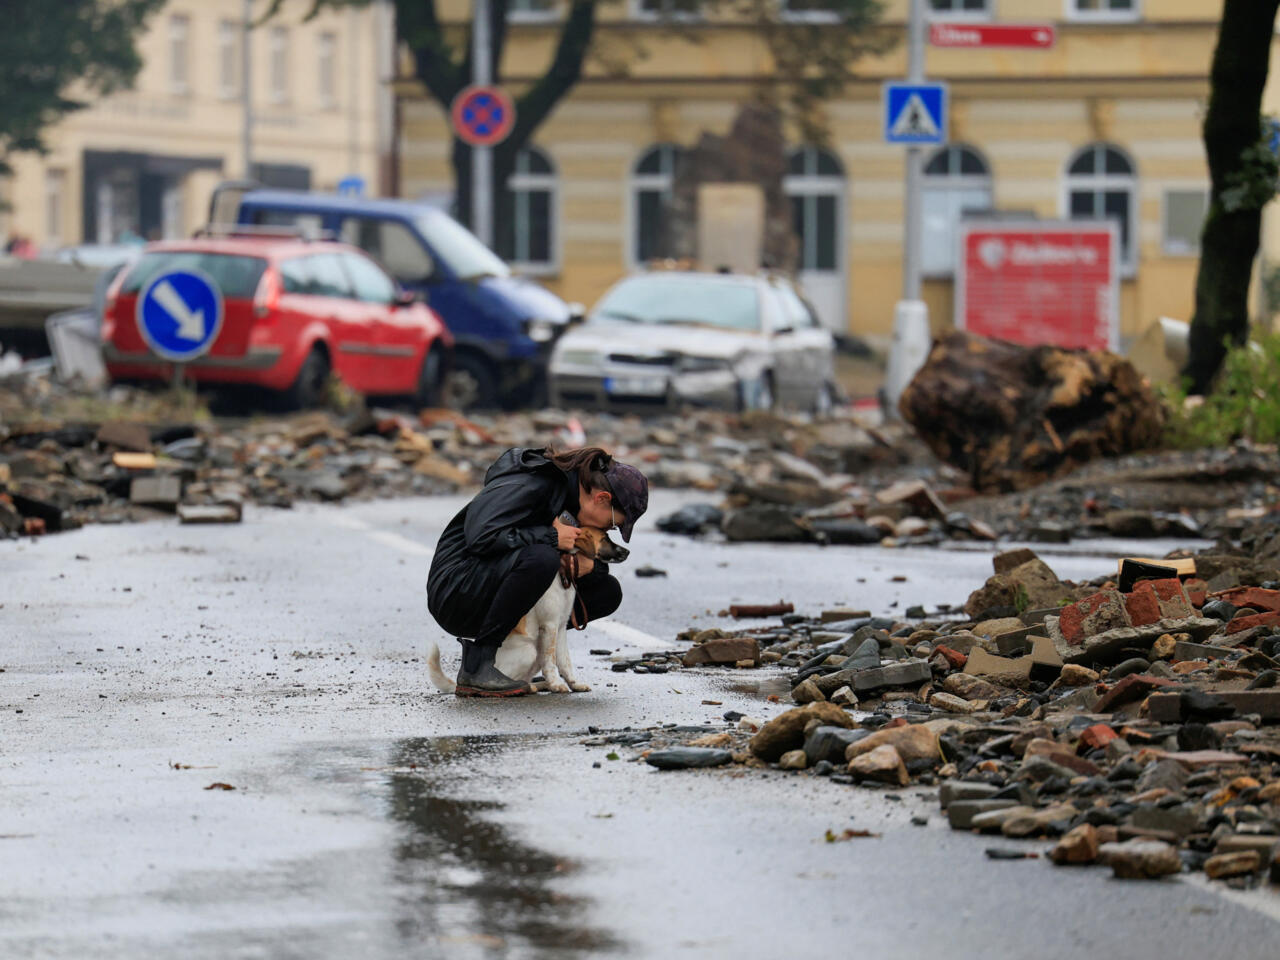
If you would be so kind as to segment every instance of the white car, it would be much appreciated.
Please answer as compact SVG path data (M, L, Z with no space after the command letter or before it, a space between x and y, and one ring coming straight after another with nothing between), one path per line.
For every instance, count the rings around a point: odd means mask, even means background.
M550 362L550 400L557 406L596 409L676 409L688 405L736 410L787 407L825 413L834 400L834 340L790 282L780 277L672 271L637 274L615 284L589 313L584 323L566 332L557 343Z

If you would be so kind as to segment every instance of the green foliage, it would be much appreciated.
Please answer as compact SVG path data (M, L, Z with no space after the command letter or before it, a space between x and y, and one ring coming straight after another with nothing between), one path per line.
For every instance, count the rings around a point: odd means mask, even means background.
M0 34L0 173L9 172L4 157L15 151L39 151L44 148L42 132L65 115L86 105L81 97L106 94L131 85L143 63L134 46L149 17L164 5L164 0L61 0L52 5L46 0L5 0L3 7L8 28Z
M1280 393L1275 389L1280 380L1280 335L1270 334L1250 343L1229 349L1211 393L1202 399L1194 397L1189 400L1183 388L1168 388L1164 395L1170 414L1165 435L1166 445L1176 448L1189 449L1225 445L1242 438L1261 443L1280 442Z
M1272 130L1269 118L1263 117L1261 122L1259 140L1241 152L1239 166L1226 175L1225 181L1226 185L1219 197L1223 209L1229 213L1244 210L1259 210L1275 196L1280 172L1280 161L1270 147Z
M1014 605L1019 615L1025 612L1030 606L1030 600L1028 592L1024 584L1020 583L1017 586L1014 599Z

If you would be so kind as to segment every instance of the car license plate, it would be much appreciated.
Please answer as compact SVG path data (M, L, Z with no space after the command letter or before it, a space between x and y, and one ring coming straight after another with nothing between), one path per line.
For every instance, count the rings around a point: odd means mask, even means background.
M667 383L666 378L654 376L622 376L618 377L609 377L604 380L604 387L606 392L612 395L643 396L660 396L666 392Z

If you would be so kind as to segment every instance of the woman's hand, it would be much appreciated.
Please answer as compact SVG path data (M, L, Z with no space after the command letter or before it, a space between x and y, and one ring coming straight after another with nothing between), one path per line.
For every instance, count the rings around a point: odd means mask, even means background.
M568 552L574 549L578 532L577 528L564 523L557 518L553 522L553 526L557 532L558 542L558 549L563 552Z

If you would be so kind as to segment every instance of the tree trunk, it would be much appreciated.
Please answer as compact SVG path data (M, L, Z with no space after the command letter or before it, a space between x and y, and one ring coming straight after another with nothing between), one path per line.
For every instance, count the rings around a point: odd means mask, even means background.
M1225 342L1244 343L1248 328L1248 287L1259 243L1261 207L1252 203L1230 210L1224 203L1224 192L1246 174L1244 152L1259 142L1262 92L1266 82L1275 20L1280 0L1225 0L1211 72L1211 91L1203 129L1211 180L1210 203L1201 238L1201 255L1196 284L1194 313L1190 329L1188 362L1183 372L1192 393L1207 393L1225 355Z

